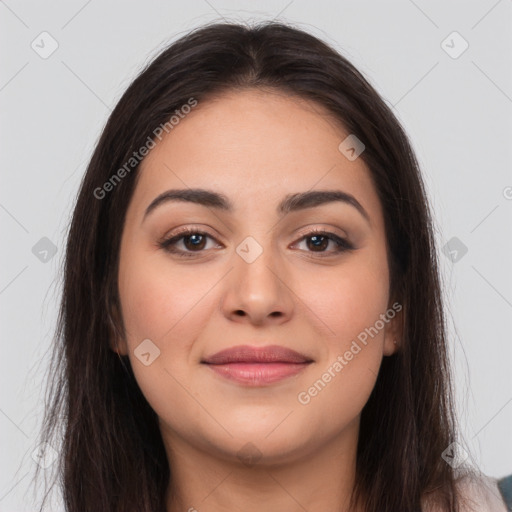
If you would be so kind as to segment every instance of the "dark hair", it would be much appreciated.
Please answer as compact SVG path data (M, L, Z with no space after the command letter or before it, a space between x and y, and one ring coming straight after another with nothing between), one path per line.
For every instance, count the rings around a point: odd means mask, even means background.
M445 336L445 323L431 216L418 164L400 122L362 74L333 48L304 31L272 21L250 27L236 24L212 24L196 29L168 46L139 74L120 99L105 126L82 181L67 240L62 301L59 313L41 442L51 443L61 419L65 421L57 468L67 512L165 511L165 494L171 477L156 414L140 392L127 356L115 354L107 340L124 335L117 286L120 241L125 215L137 181L137 164L104 199L97 199L94 192L111 178L147 140L155 140L155 128L167 123L176 110L193 98L200 103L220 93L248 88L263 88L311 100L322 106L367 146L361 156L370 171L383 208L390 261L391 295L404 306L403 336L399 352L384 358L375 386L361 416L354 497L369 512L417 511L426 495L438 496L440 510L457 510L456 480L453 469L440 456L455 439L455 424Z

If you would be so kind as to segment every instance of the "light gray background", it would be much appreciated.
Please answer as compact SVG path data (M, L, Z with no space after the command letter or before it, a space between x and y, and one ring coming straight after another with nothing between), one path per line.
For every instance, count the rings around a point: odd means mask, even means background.
M3 241L0 288L2 338L0 416L0 511L33 511L31 497L24 498L36 464L30 456L36 447L47 358L55 323L60 289L59 273L66 229L78 186L97 138L111 110L139 69L169 42L202 23L214 20L256 20L276 18L294 23L334 45L358 67L394 109L410 137L422 167L437 220L437 235L440 248L455 236L468 248L468 253L455 263L440 251L450 322L450 344L454 360L461 427L474 461L485 473L497 477L512 473L512 382L511 371L512 349L510 327L512 316L512 156L512 0L453 1L399 0L391 2L278 0L258 2L227 0L200 0L185 2L99 0L47 2L8 0L0 2L1 65L0 84L2 178L0 214ZM60 46L45 60L30 47L43 31L48 31ZM459 58L452 58L440 44L456 30L470 46ZM43 236L58 246L56 255L44 263L31 250ZM453 54L463 47L453 36L447 42Z

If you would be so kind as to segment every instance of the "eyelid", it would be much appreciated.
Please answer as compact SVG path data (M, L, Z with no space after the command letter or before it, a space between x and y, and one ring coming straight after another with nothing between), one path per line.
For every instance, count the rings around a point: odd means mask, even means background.
M349 240L348 234L343 230L331 225L311 224L307 226L302 228L301 228L294 233L294 237L302 237L310 235L313 233L322 233L335 235L340 238Z
M344 252L354 250L355 246L350 242L347 236L338 234L325 228L313 227L307 227L300 230L296 235L297 239L293 242L292 247L302 242L306 239L315 236L322 236L335 243L337 247L333 250L327 251L303 251L315 257L326 257L338 255ZM208 251L204 249L197 251L186 251L179 249L170 249L177 243L187 236L195 234L212 239L214 242L219 243L217 237L203 229L192 226L186 226L178 229L170 235L166 235L157 242L158 246L163 249L172 254L185 257L192 256L197 256Z
M199 254L206 251L197 251L197 254L193 251L173 250L171 249L173 242L176 243L188 235L196 234L207 237L218 243L217 237L203 229L192 226L187 226L185 227L179 228L170 235L165 235L157 241L158 247L165 250L170 253L180 256L185 255L185 256Z
M309 228L306 232L302 234L298 240L293 244L295 245L302 242L306 239L316 235L325 237L336 244L337 246L334 250L321 252L309 251L304 251L310 255L316 255L313 257L330 257L338 255L345 252L354 250L356 248L346 235L339 235L332 231L321 228Z

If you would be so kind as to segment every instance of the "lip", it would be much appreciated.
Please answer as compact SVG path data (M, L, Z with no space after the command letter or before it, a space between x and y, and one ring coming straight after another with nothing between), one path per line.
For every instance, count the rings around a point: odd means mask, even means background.
M201 361L218 374L226 378L248 386L260 386L277 382L297 374L306 368L314 360L289 348L275 345L263 347L254 347L246 345L241 345L220 351Z
M302 363L311 362L312 359L300 353L288 348L281 346L273 345L262 347L255 347L247 345L240 345L220 351L204 359L202 362L209 364L244 363Z

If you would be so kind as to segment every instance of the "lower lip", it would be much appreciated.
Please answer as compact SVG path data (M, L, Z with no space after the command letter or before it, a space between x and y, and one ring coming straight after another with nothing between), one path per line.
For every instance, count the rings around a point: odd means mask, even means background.
M311 363L227 363L225 364L207 364L211 369L220 375L226 378L248 386L259 386L274 383L297 374L306 368Z

